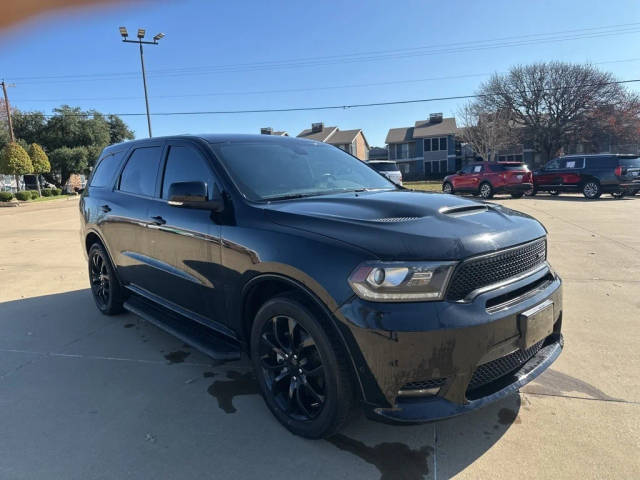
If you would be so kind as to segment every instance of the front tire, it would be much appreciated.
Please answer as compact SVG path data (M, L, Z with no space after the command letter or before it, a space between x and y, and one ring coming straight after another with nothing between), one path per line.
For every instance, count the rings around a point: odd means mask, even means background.
M491 184L487 182L483 182L479 187L479 195L484 199L490 199L492 198L494 194L494 190Z
M454 192L454 190L452 184L449 182L444 182L442 188L443 193L448 194L453 194Z
M346 353L336 334L299 301L288 297L278 297L266 302L257 313L251 332L251 357L262 395L268 407L281 424L293 433L308 438L325 438L334 434L346 423L354 405L354 387Z
M600 197L602 193L601 189L600 184L594 181L590 181L583 184L582 190L584 197L588 199L596 199Z
M611 193L612 197L616 199L620 199L624 197L625 196L625 192L624 191L622 192L613 192Z
M104 315L114 315L123 312L124 293L110 260L103 246L98 243L94 243L91 247L88 254L89 262L88 261L89 276L92 294L97 307Z

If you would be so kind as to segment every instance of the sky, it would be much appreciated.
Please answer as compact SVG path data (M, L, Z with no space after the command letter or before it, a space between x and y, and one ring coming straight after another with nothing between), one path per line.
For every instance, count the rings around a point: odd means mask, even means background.
M262 126L297 134L315 121L345 129L362 128L371 146L383 146L388 128L408 126L434 112L455 115L464 100L447 100L376 107L287 112L163 116L163 112L228 111L347 105L470 95L494 72L503 73L515 65L543 61L591 62L622 80L640 79L640 4L637 0L497 1L327 1L193 1L122 3L111 6L69 10L44 15L0 32L0 78L16 85L8 90L12 105L24 111L38 110L47 113L62 104L120 114L145 112L138 45L122 43L117 28L124 25L133 37L138 27L146 28L148 38L161 31L167 35L158 44L144 48L154 136L185 133L259 133ZM122 116L139 139L148 136L145 116ZM640 92L640 82L628 86Z

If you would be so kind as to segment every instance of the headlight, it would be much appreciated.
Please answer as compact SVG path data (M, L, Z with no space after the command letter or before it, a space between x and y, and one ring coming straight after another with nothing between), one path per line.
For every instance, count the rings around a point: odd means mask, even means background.
M365 262L355 269L348 279L350 285L358 297L367 300L381 302L437 301L442 299L445 293L448 282L456 262Z

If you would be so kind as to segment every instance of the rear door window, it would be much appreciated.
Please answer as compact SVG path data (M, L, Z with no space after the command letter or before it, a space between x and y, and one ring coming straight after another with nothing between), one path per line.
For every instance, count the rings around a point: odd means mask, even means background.
M482 172L483 165L475 165L473 168L473 173L478 173Z
M619 161L620 166L626 167L629 168L636 168L640 167L640 158L621 158Z
M119 185L119 191L152 197L155 193L157 176L161 157L162 148L158 146L144 147L135 149L131 155L121 175Z
M171 183L201 181L205 183L207 187L207 193L210 198L214 182L212 173L204 158L193 148L189 146L170 146L165 168L163 181L162 194L162 199L168 199L169 189Z
M114 182L115 175L120 166L121 161L124 155L125 151L115 152L115 153L106 155L97 165L93 172L90 182L90 187L112 187Z

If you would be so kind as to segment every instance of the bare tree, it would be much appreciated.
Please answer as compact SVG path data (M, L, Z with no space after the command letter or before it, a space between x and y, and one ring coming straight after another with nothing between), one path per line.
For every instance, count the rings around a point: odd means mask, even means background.
M463 125L460 136L464 142L470 145L472 149L486 161L495 161L498 151L516 143L518 136L511 117L511 112L505 109L494 111L485 110L482 102L470 102L461 108L458 113Z
M625 90L610 73L600 71L590 65L578 65L559 62L549 62L515 67L505 75L495 75L481 86L478 92L480 96L475 103L483 110L490 112L508 111L513 123L522 127L523 141L529 144L548 159L571 141L586 137L584 129L590 115L599 110L613 106L615 110L621 99L625 97Z

